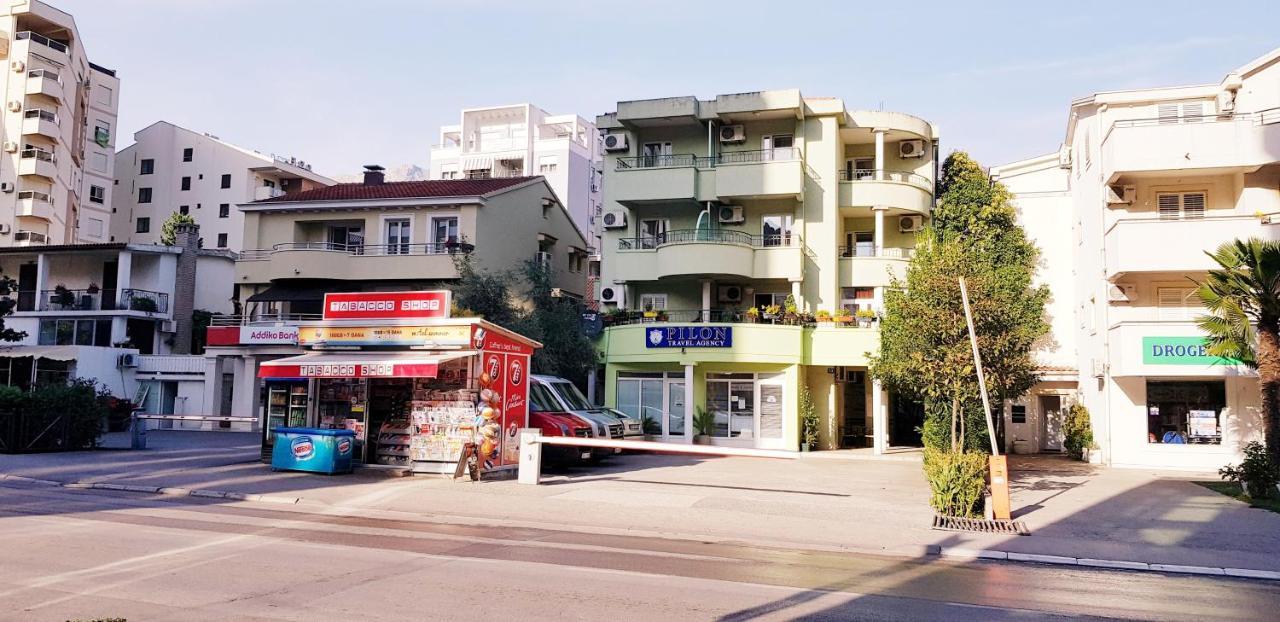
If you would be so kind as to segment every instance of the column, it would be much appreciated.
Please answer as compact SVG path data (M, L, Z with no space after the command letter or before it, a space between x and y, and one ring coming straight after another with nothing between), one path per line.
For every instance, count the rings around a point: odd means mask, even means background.
M597 391L597 370L593 368L587 378L587 394L588 402L593 405L596 405L602 402L597 401L596 395Z
M883 255L885 227L885 214L888 208L884 206L873 206L874 222L874 256L879 257Z
M707 322L711 321L711 298L712 282L709 280L701 280L702 287L701 322Z
M885 166L885 156L884 151L885 135L888 130L884 128L874 128L873 131L875 142L875 180L882 180L884 177L883 173Z
M684 363L684 437L686 442L692 442L694 431L694 425L693 421L694 413L694 364L690 363Z
M130 251L122 251L118 254L117 261L117 302L121 297L119 293L120 290L128 289L132 287L131 282L132 266L131 268L132 254Z
M51 289L49 282L49 258L45 254L41 253L37 255L37 271L36 276L35 291L33 296L34 304L32 311L41 310L43 306L48 303L48 297L45 293L45 289Z
M873 379L872 384L873 443L873 454L878 455L884 454L887 446L887 413L885 407L885 397L883 393L882 383L877 379Z
M801 289L802 281L800 280L793 280L790 282L791 286L791 295L795 300L798 310L803 310L804 307Z
M197 414L220 416L219 409L222 397L222 361L219 357L206 355L204 361L203 412Z

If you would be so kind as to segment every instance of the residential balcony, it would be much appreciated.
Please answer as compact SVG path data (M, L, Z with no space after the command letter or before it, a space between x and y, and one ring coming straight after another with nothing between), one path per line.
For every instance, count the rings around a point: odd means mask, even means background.
M257 201L265 200L285 195L285 191L277 187L260 186L255 189L255 195L254 200Z
M690 201L702 200L699 190L700 175L715 175L714 171L709 170L714 164L710 159L689 154L671 154L667 155L629 157L617 158L615 166L616 174L610 177L610 193L617 202L629 206L657 202Z
M39 148L28 148L21 150L18 171L18 175L33 175L43 177L51 181L56 180L58 175L57 159L53 152Z
M700 311L666 311L647 319L639 311L640 319L633 320L610 316L611 325L606 330L606 338L600 341L606 358L612 363L669 363L673 354L672 349L647 347L649 331L674 324L730 328L734 345L730 348L689 348L679 354L680 360L695 363L716 363L739 362L782 364L864 366L868 364L867 353L878 351L879 333L878 328L828 322L803 325L791 325L740 321L746 318L738 312L712 312L709 316ZM703 322L704 317L712 321Z
M1203 377L1252 376L1257 375L1243 366L1233 364L1229 361L1206 356L1198 356L1194 349L1202 342L1197 340L1205 335L1193 321L1131 320L1114 323L1108 330L1108 360L1096 362L1092 371L1095 377L1105 372L1114 377Z
M1170 118L1152 118L1119 120L1113 123L1104 137L1101 147L1102 178L1113 184L1127 173L1199 170L1214 170L1220 172L1242 172L1270 163L1280 161L1280 107L1257 112Z
M57 114L49 110L37 108L29 108L23 112L22 132L23 136L39 135L55 141L62 137L62 132Z
M140 355L138 359L137 373L172 374L203 375L205 371L206 360L203 356L195 355Z
M716 157L716 170L715 191L719 197L726 200L762 198L787 198L802 199L804 186L804 169L799 148L787 147L762 150L723 152Z
M17 195L16 212L17 216L33 217L51 221L55 219L55 205L54 200L48 193L36 191L19 191Z
M36 246L48 244L48 234L30 231L21 230L14 232L14 246Z
M874 248L841 246L839 250L840 254L839 267L839 282L841 286L875 287L880 286L890 286L895 278L901 281L905 281L907 268L915 249L897 248L882 248L878 254Z
M116 290L55 288L36 292L19 292L18 311L64 312L73 313L115 311L140 313L146 315L165 315L169 313L169 293L133 288Z
M839 204L842 208L884 206L905 210L922 215L928 215L932 209L934 185L929 178L911 171L860 169L842 171L840 175Z
M63 66L71 66L71 60L69 47L66 43L58 41L32 31L18 31L14 35L10 57L16 59L27 59L31 53L47 58Z
M60 74L54 71L46 69L33 69L27 72L28 77L25 91L27 95L41 94L60 101L64 100L64 86Z
M1217 266L1206 253L1216 250L1223 243L1251 237L1270 239L1280 238L1280 233L1260 224L1259 217L1240 215L1179 219L1133 218L1119 220L1112 224L1105 233L1106 277L1113 280L1127 273L1156 272L1197 272L1211 269Z
M761 236L737 230L716 229L712 230L673 230L657 236L619 239L619 251L611 257L613 278L620 281L649 281L670 277L711 275L750 279L801 279L803 274L804 245L800 237L795 235Z
M458 273L453 261L456 254L472 252L475 246L465 243L445 243L377 245L347 245L318 242L280 243L269 249L243 251L236 265L237 283L265 283L281 279L314 278L368 281L457 279Z

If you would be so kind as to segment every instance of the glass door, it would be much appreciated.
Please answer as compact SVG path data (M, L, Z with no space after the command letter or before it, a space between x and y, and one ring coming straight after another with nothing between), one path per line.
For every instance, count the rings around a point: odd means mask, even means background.
M411 227L409 218L395 218L385 220L385 230L387 254L399 255L408 254L410 247L410 235Z
M685 433L685 384L683 379L677 380L668 379L665 383L667 394L666 420L664 430L664 435L670 437L684 437Z
M762 218L762 229L763 245L767 247L778 246L789 246L793 222L793 216L789 214L767 215Z
M331 225L328 229L328 244L331 250L336 250L354 252L361 252L363 245L363 227L360 225Z

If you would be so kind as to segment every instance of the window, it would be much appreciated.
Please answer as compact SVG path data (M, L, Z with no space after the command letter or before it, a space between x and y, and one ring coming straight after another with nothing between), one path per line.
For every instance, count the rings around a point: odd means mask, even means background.
M149 217L139 217L136 221L136 233L149 233L150 229L150 221Z
M231 174L223 174L221 177L220 188L225 189L231 188Z
M100 120L95 120L95 129L93 139L99 146L106 147L110 144L111 130L110 125L108 122Z
M1172 102L1158 104L1157 111L1159 124L1198 123L1202 121L1204 116L1204 102L1198 101L1190 101L1186 102Z
M183 215L188 215L190 210L188 205L183 205L179 207L179 212Z
M97 185L90 185L89 200L94 203L103 204L105 200L105 188Z
M539 156L539 174L546 174L555 172L558 166L559 157L555 155Z
M91 170L101 173L106 173L108 169L108 159L106 154L95 152L91 153L89 163Z
M193 162L193 148L188 147L183 149L182 154L182 162Z
M410 251L411 221L409 218L391 218L384 221L385 239L388 254L408 254Z
M842 294L841 307L855 312L858 310L872 310L874 306L874 288L870 287L847 287L842 289Z
M189 191L191 188L191 181L192 181L190 176L183 176L181 179L180 191Z
M1015 424L1026 424L1026 406L1022 404L1013 404L1011 407L1011 422Z
M217 236L217 248L226 248L228 245L228 233L218 233Z
M569 271L572 273L578 273L582 272L585 255L579 249L570 249L569 254Z
M435 252L443 252L445 245L456 243L459 241L458 222L458 217L433 217L431 220L431 243L433 244Z
M144 187L138 189L138 197L137 202L141 204L144 203L152 203L152 188L148 187Z
M111 106L113 101L113 90L109 87L101 85L95 85L94 90L97 95L96 99L97 103L107 106Z
M851 181L866 180L874 179L875 173L875 161L874 157L854 157L846 160L845 167L845 180Z
M218 218L229 218L229 212L230 212L228 203L224 203L219 205L219 211Z
M778 134L776 135L767 135L762 137L762 151L761 156L763 160L789 160L794 158L794 139L792 134Z
M685 431L684 425L685 409L683 372L619 372L616 387L617 409L642 421L647 433L660 433L670 436L683 436Z
M101 238L103 233L104 220L90 217L84 217L80 222L80 227L82 235L94 238Z
M641 219L637 232L639 237L637 248L652 249L665 242L666 235L669 228L669 221L665 219Z
M53 319L39 321L38 345L72 345L95 346L110 346L111 330L111 320L77 319Z
M793 216L789 214L769 215L763 216L761 221L763 241L763 246L789 246L792 232Z
M1157 293L1158 319L1166 321L1190 321L1204 312L1203 306L1196 289L1188 287L1158 287Z
M1148 443L1159 444L1221 444L1222 439L1221 414L1225 406L1225 381L1146 381L1147 399Z
M1206 205L1206 194L1202 192L1191 192L1187 193L1158 193L1157 198L1160 220L1187 219L1194 219L1203 218Z
M874 232L850 232L846 233L845 240L846 244L841 254L844 257L867 257L874 256Z
M640 295L640 310L645 311L663 311L667 309L667 294L663 293L650 293Z
M764 308L773 305L781 307L784 303L788 293L756 293L754 296L754 306L759 310L763 312Z
M642 157L639 164L642 167L649 167L668 166L673 163L671 142L651 142L642 144L641 155Z
M154 159L142 159L140 162L140 168L139 175L149 175L154 173L154 166L155 162Z
M708 373L705 384L706 388L706 409L713 414L714 423L712 436L719 438L754 438L756 402L754 375L749 373Z
M441 169L441 179L446 180L451 180L458 179L459 175L459 171L455 168L450 168L446 169Z
M363 227L360 225L330 225L328 229L328 242L331 248L335 250L353 251L358 253L362 252L363 246Z

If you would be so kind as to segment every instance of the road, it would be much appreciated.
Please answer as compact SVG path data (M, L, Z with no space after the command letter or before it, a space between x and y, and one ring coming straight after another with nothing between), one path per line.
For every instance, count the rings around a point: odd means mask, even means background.
M1057 616L1189 620L1263 619L1280 607L1280 585L1260 581L1000 563L960 564L809 551L783 551L755 546L577 533L570 530L480 526L355 516L339 509L247 503L46 487L0 481L0 610L4 619L53 620L123 617L132 620L318 620L341 619L416 620L772 620L984 620L1052 618Z

